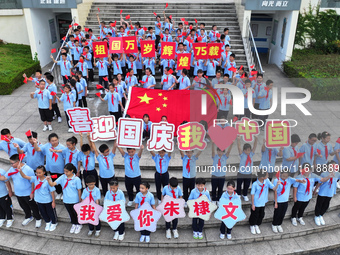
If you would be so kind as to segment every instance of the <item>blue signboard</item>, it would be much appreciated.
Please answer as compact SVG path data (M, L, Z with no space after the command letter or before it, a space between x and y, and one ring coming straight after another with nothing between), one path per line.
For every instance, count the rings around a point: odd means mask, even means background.
M246 0L245 7L246 10L257 10L278 11L283 10L281 11L294 10L300 10L301 2L301 0Z

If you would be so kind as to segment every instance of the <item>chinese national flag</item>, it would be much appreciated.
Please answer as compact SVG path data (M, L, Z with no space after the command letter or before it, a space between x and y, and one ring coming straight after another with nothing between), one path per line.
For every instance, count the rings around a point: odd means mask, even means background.
M216 59L221 57L221 52L222 52L221 48L221 44L219 43L208 43L208 58L211 59Z
M176 50L176 42L161 42L161 59L173 59L175 58Z
M132 87L129 93L129 100L127 104L125 113L136 118L142 118L145 113L149 114L151 122L160 122L163 115L167 116L168 122L174 124L176 128L184 121L193 122L200 122L201 120L206 121L209 126L213 125L213 121L217 116L217 108L212 98L204 91L190 90L174 90L166 91L154 89L149 89L134 87ZM206 115L202 115L202 94L206 99Z
M141 53L142 57L151 57L151 58L155 57L155 41L153 40L148 40L146 41L142 40L141 42L140 40L141 49Z
M110 55L112 53L123 53L123 44L122 37L110 37L109 46L109 51Z
M97 58L103 58L108 57L108 53L107 42L93 42L93 49L94 57Z
M194 55L196 59L208 59L208 51L207 47L208 48L206 43L193 43Z
M128 37L123 37L123 42L124 52L127 53L138 53L137 39L136 36L126 36Z
M175 69L179 70L186 69L190 70L190 68L191 54L189 53L179 53L181 54L177 54L177 68Z

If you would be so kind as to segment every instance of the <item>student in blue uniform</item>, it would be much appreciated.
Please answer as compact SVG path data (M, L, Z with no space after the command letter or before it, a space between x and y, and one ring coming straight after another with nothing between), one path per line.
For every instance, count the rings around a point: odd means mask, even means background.
M69 128L68 131L69 133L73 132L73 130L69 124L69 118L67 113L67 109L74 108L76 105L77 100L73 93L71 91L71 86L67 84L64 87L64 92L60 98L58 97L56 97L59 103L62 102L63 102L63 106L66 118L66 121Z
M259 109L259 107L261 100L258 98L260 93L265 87L266 85L263 81L263 74L259 74L258 72L257 76L256 81L253 81L252 84L252 88L254 89L256 97L255 99L255 103L254 107L255 109ZM252 113L252 118L255 119L259 118L260 117Z
M14 191L20 206L23 210L25 215L25 219L22 223L23 226L25 226L31 222L35 217L36 221L35 227L38 228L41 226L41 218L37 204L33 197L31 197L32 186L29 180L23 178L20 174L19 168L24 172L26 176L30 176L34 178L35 177L33 169L26 164L20 161L18 154L15 154L10 157L10 163L12 167L7 171L5 175L0 175L0 181L8 181L9 179L13 179ZM33 211L33 217L31 216Z
M80 176L80 169L78 169L78 155L80 151L76 148L76 146L78 142L77 138L75 136L71 136L73 137L67 139L66 142L66 148L62 150L61 149L62 155L65 161L65 166L67 163L71 163L77 168L77 172L76 174L79 178Z
M257 145L258 138L256 135L255 138L253 147L253 149L249 143L244 144L243 147L243 151L241 148L241 138L239 135L237 138L238 152L239 150L240 159L239 170L237 176L237 188L236 192L241 196L241 190L244 201L249 201L249 198L247 197L248 191L252 177L253 165L253 157L255 154L256 149ZM241 189L243 183L243 192Z
M10 130L7 128L5 128L1 130L1 136L3 136L7 137L7 140L1 140L0 145L0 150L2 150L7 153L9 157L15 154L17 154L17 150L14 146L14 144L18 144L20 148L23 148L25 146L25 142L18 138L14 138L11 134Z
M154 89L154 86L155 88L156 82L154 76L151 75L151 70L150 68L146 68L145 70L145 74L142 79L143 87L143 88Z
M79 98L81 98L77 101L79 101L79 106L82 107L87 107L87 103L86 99L87 95L87 79L85 79L80 71L79 70L76 74L78 78L79 82L81 85L83 92L79 94ZM53 105L52 106L53 108Z
M267 110L271 108L273 95L273 90L272 90L274 81L270 80L267 80L266 85L266 87L258 94L257 98L260 99L259 108L261 110ZM269 115L263 115L258 117L264 122L265 125L267 119ZM263 127L262 125L261 130L264 130L264 126Z
M99 76L99 84L102 85L103 85L104 82L104 88L108 88L108 68L111 64L111 57L109 57L109 63L108 61L101 58L96 62L93 62L93 67L97 67L98 68ZM95 61L95 59L93 60Z
M215 42L217 39L217 35L219 32L217 31L217 27L216 25L212 25L212 32L211 30L209 34L210 42L214 43L212 42Z
M33 131L31 131L31 136L27 136L28 141L22 149L21 150L19 144L14 143L15 148L16 147L18 155L19 154L26 154L25 158L26 160L26 164L34 170L39 166L44 165L44 154L40 151L35 151L34 146L34 139L37 139L37 133ZM38 142L38 146L41 148L42 144Z
M223 188L227 171L227 160L229 157L233 144L230 145L227 152L225 154L225 150L222 151L221 149L217 147L217 156L215 150L215 145L216 144L212 143L212 151L213 167L211 173L211 178L212 190L211 195L212 199L216 204L220 199L221 197L223 192Z
M282 169L284 170L288 170L290 173L290 177L294 177L295 174L298 170L299 164L299 160L297 157L298 152L299 154L299 150L297 146L301 141L300 137L296 134L292 134L294 135L291 135L291 145L283 149L282 162Z
M67 60L67 55L66 53L63 53L61 54L62 58L63 59L58 61L54 59L52 55L51 56L52 61L58 65L60 66L61 73L63 80L63 82L65 85L70 78L71 76L71 70L72 66L71 62Z
M206 195L209 200L210 201L211 201L209 192L205 187L206 182L205 179L201 178L197 178L196 181L196 188L192 190L188 199L189 200L193 200L198 198L203 195ZM196 239L203 239L203 234L204 220L203 220L199 218L193 218L192 220L193 238Z
M44 88L48 89L52 94L52 92L57 93L57 88L55 84L53 82L55 77L49 74L47 75L46 76L46 87ZM52 96L52 116L54 112L54 114L57 118L59 124L60 122L61 124L62 120L59 108L57 103L56 96ZM54 120L54 117L53 118Z
M176 83L180 84L179 85L179 90L187 90L191 87L191 83L190 80L187 75L188 75L188 71L187 69L183 69L182 71L181 69L181 76L176 80Z
M248 103L248 97L252 98L251 99L251 103L253 107L254 106L255 100L255 93L253 89L251 87L251 81L248 79L246 79L245 82L245 88L243 89L241 89L243 93L244 97L244 114L243 116L239 116L239 119L243 118L241 117L246 117L250 119L251 114ZM248 89L250 88L251 92L249 93Z
M165 67L164 70L164 74L161 79L161 83L163 90L172 90L176 84L176 78L171 74L168 72L171 70L170 67Z
M161 150L156 154L155 152L151 151L150 152L152 156L153 161L155 162L155 169L156 167L155 177L156 191L159 205L161 202L161 197L162 193L161 190L161 186L165 187L169 182L169 174L168 169L169 163L171 159L171 152L166 153L166 151L165 150Z
M204 65L205 66L207 67L206 75L211 79L213 79L216 75L216 70L219 65L220 67L220 62L215 60L216 59L212 59L208 60L209 59L205 60Z
M182 198L183 194L181 189L178 185L178 180L176 177L172 177L169 181L169 184L163 188L162 195L162 202L164 197L166 195L167 195L175 199ZM175 240L176 239L179 237L177 229L178 219L178 217L170 222L166 222L166 238L171 239L171 223L172 223L172 229Z
M113 68L113 75L116 76L117 74L121 74L123 73L122 68L122 60L121 62L123 55L122 53L120 58L118 55L119 54L113 54L113 60L112 64Z
M227 88L223 88L223 93L224 94L220 95L221 100L221 104L218 99L217 101L219 106L219 109L217 119L227 119L231 103L232 103L232 99L231 94L230 94L228 89Z
M332 146L330 142L331 136L329 132L324 131L324 132L318 134L317 137L319 141L321 142L316 145L316 150L319 150L321 154L317 153L323 157L316 157L315 160L316 167L317 169L321 169L324 167L323 166L327 165L328 157L330 156L334 156L336 152L334 151Z
M268 196L269 188L275 191L280 183L282 182L278 180L275 187L268 179L268 174L266 170L261 169L259 173L258 172L258 177L257 181L252 184L251 195L251 213L249 218L250 230L252 234L262 234L259 227L262 223L262 221L265 215L265 205L268 201Z
M110 181L114 178L115 174L114 167L114 162L113 158L115 157L116 146L116 142L115 140L111 153L108 145L104 144L100 145L98 149L99 149L99 153L96 147L95 143L91 143L92 149L93 150L99 165L99 173L100 181L102 188L102 194L104 194L105 195L108 189L108 185Z
M262 169L267 171L269 176L269 180L271 181L273 177L275 172L276 172L275 169L276 158L278 157L282 157L282 154L284 147L280 147L279 150L276 148L267 148L265 145L266 141L264 138L263 143L261 150L262 158L261 156L261 161L259 167L259 169Z
M48 140L49 142L42 146L38 146L38 143L36 139L34 139L34 148L36 152L37 152L41 151L46 157L46 169L51 175L55 175L58 177L56 178L52 178L52 181L54 181L64 173L64 162L63 157L61 152L57 152L57 150L60 151L66 148L65 147L65 146L59 143L59 138L57 134L53 133L48 136ZM56 199L62 199L62 187L59 185L55 186L57 194Z
M140 184L140 192L137 193L135 200L135 209L139 208L141 206L146 202L147 202L151 205L153 209L157 209L155 208L155 204L154 195L149 191L150 187L150 185L148 182L144 182ZM151 232L146 230L142 230L141 233L140 242L144 242L144 241L148 243L150 242L150 234Z
M90 202L94 202L98 205L101 197L101 193L98 187L95 186L96 181L94 176L90 175L86 177L85 182L87 187L84 189L81 198L82 200L87 199L85 198L89 197ZM89 231L87 235L90 237L93 233L95 228L95 237L99 237L100 236L101 228L101 224L99 220L99 224L97 226L91 225L93 224L88 224L89 228Z
M116 180L111 180L109 184L110 188L110 190L106 192L104 200L117 201L123 200L125 204L125 196L122 190L120 190L118 185L119 185L118 181L115 179ZM120 241L124 240L125 232L125 226L124 222L122 223L121 223L115 231L114 238L113 236L113 240L118 240Z
M115 116L116 123L118 121L121 116L121 112L119 112L119 108L118 106L119 104L124 112L124 107L123 107L121 98L119 94L115 91L115 86L114 84L110 84L109 87L109 91L105 96L104 98L100 97L99 97L101 101L107 101L108 103L108 110L110 114ZM116 80L116 78L113 79Z
M144 147L142 144L137 154L135 148L127 148L127 152L125 152L122 148L118 147L117 147L121 154L124 159L125 171L125 185L128 195L129 201L126 206L132 206L133 204L133 200L134 196L133 187L135 187L137 193L141 184L141 173L139 163L140 158L141 158Z
M304 165L302 164L307 163L311 165L312 166L314 166L314 158L317 157L323 157L317 153L316 143L317 141L317 137L315 133L311 133L308 137L308 138L307 142L303 143L299 150L300 153L306 153L301 157L300 164L300 165Z
M29 180L30 182L34 184L34 190L32 191L30 196L34 196L34 200L35 200L38 206L40 213L44 220L46 224L45 231L55 231L57 224L57 218L55 208L56 207L54 191L55 191L55 188L50 186L46 180L47 172L44 166L42 165L36 168L36 176L32 177L33 176L28 176L23 172L21 168L18 169L22 178Z
M151 127L152 123L150 120L150 118L148 114L144 114L143 117L143 141L149 138L150 138Z
M7 182L3 180L1 180L1 176L5 176L6 172L6 171L0 168L0 226L1 228L7 219L6 227L8 228L12 226L14 219L13 220L12 202L11 198L13 194L12 188L10 182Z

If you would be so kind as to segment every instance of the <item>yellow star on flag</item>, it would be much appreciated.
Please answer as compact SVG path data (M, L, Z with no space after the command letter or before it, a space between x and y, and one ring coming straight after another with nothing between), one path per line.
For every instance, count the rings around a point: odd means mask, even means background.
M139 96L137 97L141 99L142 100L138 103L146 102L146 104L149 104L149 101L153 99L153 98L147 96L146 92L144 95L145 96Z
M158 93L159 96L162 96L162 93Z
M163 97L163 101L164 99L165 101L169 99L167 97Z
M167 104L163 104L163 107L167 107Z
M157 106L156 111L161 111L161 109L162 108L158 107Z

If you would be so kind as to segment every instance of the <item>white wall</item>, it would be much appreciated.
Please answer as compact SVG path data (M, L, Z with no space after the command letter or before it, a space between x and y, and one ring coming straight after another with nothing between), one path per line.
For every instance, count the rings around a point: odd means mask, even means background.
M0 10L0 22L1 26L0 33L0 39L5 41L6 42L20 44L28 45L30 44L26 26L25 22L25 18L21 9L17 9L11 10L12 9L9 9L5 10Z
M242 3L242 0L234 0L235 2L236 11L240 28L242 35L242 37L244 37L248 36L248 31L249 31L247 23L247 19L250 23L251 14L251 11L249 10L245 10L245 9L244 5L240 4Z
M266 33L267 27L271 27L273 29L272 24L273 26L273 22L271 21L251 21L251 25L253 24L257 24L258 26L258 33L256 37L255 38L255 33L254 36L255 40L257 38L266 38L267 40L266 42L262 41L255 41L257 48L269 48L269 44L271 41L272 36L271 35L267 36ZM258 16L254 16L252 17L256 17ZM254 31L252 32L254 33Z
M33 58L36 51L38 54L38 58L40 61L42 67L46 65L51 62L50 53L51 49L59 47L60 43L59 42L60 40L55 17L55 13L53 13L51 9L26 9L25 7L24 12L27 26L27 30L30 31L29 36L30 43L31 47L32 56ZM52 44L52 40L50 31L49 20L54 18L56 27L57 41Z
M304 12L305 8L307 10L309 9L309 5L311 4L313 8L314 7L317 6L320 2L320 0L302 0L301 3L300 11L303 12Z
M282 68L282 62L285 61L290 60L293 50L296 31L296 27L299 11L279 11L274 14L273 19L273 25L275 20L279 20L278 26L278 30L276 38L276 45L270 44L270 55L269 64L276 64L280 68ZM287 22L283 48L281 48L281 42L282 30L284 18L286 18Z

